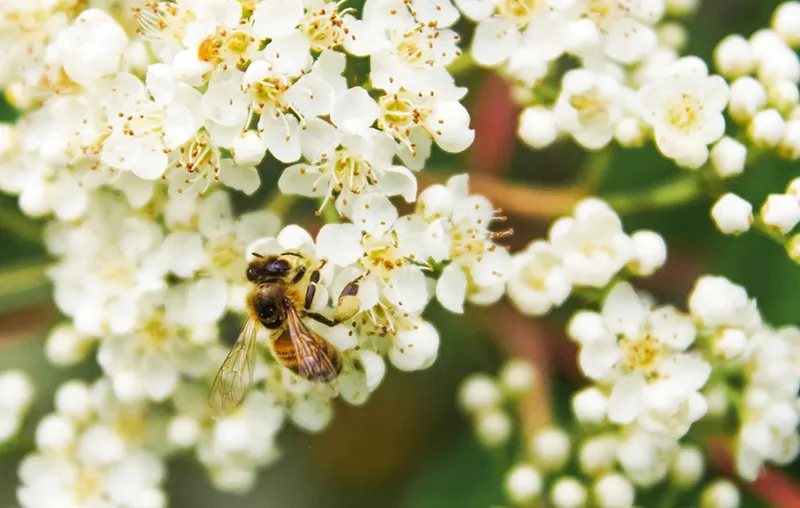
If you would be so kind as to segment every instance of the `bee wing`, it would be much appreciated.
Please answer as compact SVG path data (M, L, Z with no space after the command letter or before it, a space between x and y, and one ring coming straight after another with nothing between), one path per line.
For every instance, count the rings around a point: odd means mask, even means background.
M212 417L216 419L228 414L241 403L252 385L255 366L255 351L258 323L255 319L249 318L237 340L219 370L211 387L209 403Z
M289 335L293 345L298 364L298 372L302 377L315 383L336 386L339 371L330 357L324 340L308 328L302 321L294 306L288 304L286 322ZM335 346L329 345L332 349Z

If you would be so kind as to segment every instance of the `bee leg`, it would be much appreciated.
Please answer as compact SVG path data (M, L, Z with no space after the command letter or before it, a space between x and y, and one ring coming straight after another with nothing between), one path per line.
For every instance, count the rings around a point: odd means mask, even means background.
M333 320L332 320L318 313L312 313L305 313L305 316L323 324L330 327L334 327L342 322Z
M338 298L336 307L334 311L334 320L338 322L342 322L352 318L360 311L360 301L358 297L359 284L364 275L361 275L346 285Z
M323 259L317 269L311 273L308 286L305 297L304 306L306 310L310 309L314 298L317 286L321 276L321 271L328 261ZM302 279L302 275L294 277L293 283L297 283ZM305 268L301 268L303 276L305 273Z
M306 267L302 266L300 267L299 267L291 282L292 284L296 284L297 283L302 279L306 272Z

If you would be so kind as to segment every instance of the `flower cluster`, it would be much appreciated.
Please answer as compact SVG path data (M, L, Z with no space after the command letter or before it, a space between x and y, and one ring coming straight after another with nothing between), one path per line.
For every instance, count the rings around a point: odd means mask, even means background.
M647 230L641 230L629 235L624 232L620 218L605 202L596 198L588 198L576 204L573 216L559 219L551 226L547 240L534 240L523 250L513 255L513 267L507 290L512 303L524 314L541 315L564 303L571 293L582 288L603 288L618 275L624 272L639 276L649 276L665 263L667 254L665 241L658 234Z

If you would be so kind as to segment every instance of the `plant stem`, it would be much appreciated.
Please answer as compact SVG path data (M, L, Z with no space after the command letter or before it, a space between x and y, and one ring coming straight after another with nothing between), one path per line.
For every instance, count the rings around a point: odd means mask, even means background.
M676 207L696 200L705 195L704 190L694 175L686 175L666 182L641 192L631 193L622 193L605 197L605 199L614 210L621 215L653 210Z
M599 186L602 182L603 177L609 165L611 158L611 154L610 149L588 154L581 176L580 186L586 190L587 194L592 194L596 193Z
M761 218L756 218L753 224L754 229L762 234L771 240L780 245L785 247L787 239L784 235L768 226Z

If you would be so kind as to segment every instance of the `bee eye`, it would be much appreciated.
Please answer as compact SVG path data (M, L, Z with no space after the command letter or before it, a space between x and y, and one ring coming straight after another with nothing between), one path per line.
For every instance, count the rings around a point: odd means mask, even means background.
M290 264L287 260L283 259L276 259L267 265L266 270L268 273L278 275L283 275L289 272L291 268Z
M259 279L261 274L259 269L256 267L251 266L247 270L246 276L247 278L250 282L254 282Z

